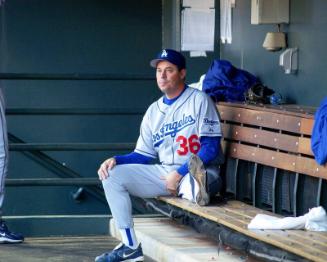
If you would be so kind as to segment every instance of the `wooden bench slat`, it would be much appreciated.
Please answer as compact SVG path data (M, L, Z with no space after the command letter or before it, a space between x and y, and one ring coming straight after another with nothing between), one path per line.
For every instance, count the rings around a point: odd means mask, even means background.
M206 207L201 207L195 204L180 198L168 197L159 197L159 199L169 204L171 204L200 216L212 221L223 224L227 226L236 230L240 228L246 228L248 221L241 216L234 216L219 207L212 208Z
M225 138L233 140L246 142L264 146L282 150L295 153L299 153L314 156L310 148L310 139L308 138L293 136L276 132L270 131L230 124L222 123L222 128L224 140Z
M325 259L327 256L327 245L323 244L318 241L312 241L312 239L309 239L303 238L303 234L301 234L305 232L301 230L278 230L278 232L275 230L264 230L266 233L277 236L278 238L291 240L294 243L296 243L301 246L301 251L306 252L308 252L315 256L319 253L319 256L323 256ZM298 234L294 234L294 232L292 231L298 231Z
M226 152L230 157L258 163L261 164L274 167L285 170L291 171L297 173L304 174L312 176L327 179L327 168L323 166L317 164L314 159L289 154L270 150L263 148L255 147L242 144L225 142L224 144L225 150L227 147L229 152Z
M239 159L249 161L282 169L295 172L295 166L296 156L269 150L262 148L250 146L242 144L234 143L230 143L226 142L226 147L228 147L229 152L225 152L232 158Z
M227 106L223 105L219 105L218 107L221 119L221 120L234 122L258 126L291 132L299 134L310 135L312 130L313 120L311 119L303 120L300 116L285 115L277 113L269 112L265 112L257 110L244 108L236 108L238 107L231 108Z
M250 221L251 220L259 213L261 214L272 215L272 214L271 212L256 208L243 203L238 201L230 201L227 203L229 204L224 206L224 209L236 214L240 214L245 217ZM238 203L242 203L243 205L242 207L238 207L233 204L233 202ZM273 215L277 217L283 217L277 214L273 214Z
M293 238L288 238L284 236L282 230L278 231L274 230L252 230L258 236L257 238L261 240L263 239L267 240L264 242L274 245L283 249L301 256L312 261L323 262L327 261L327 248L319 246L314 242L314 246L312 242L310 246L303 242L294 240Z
M324 232L318 232L306 231L290 230L286 230L290 235L294 235L300 238L308 239L309 240L315 242L313 243L318 243L327 247L327 234Z
M300 132L303 134L309 135L311 136L312 131L314 124L314 119L302 119L301 122L301 127Z
M290 115L294 116L298 116L302 118L313 119L313 117L317 109L316 107L306 106L294 104L284 104L276 106L277 105L261 104L257 104L255 105L249 104L242 102L218 102L217 105L218 107L222 106L226 106L231 108L236 107L240 108L244 108L266 112L274 112L280 114Z
M246 219L242 219L242 216L235 217L226 212L220 207L216 207L212 208L208 207L201 207L184 199L171 197L159 197L159 199L167 203L188 211L194 214L198 215L207 219L215 222L220 223L230 228L237 230L241 228L247 228L247 223Z
M298 152L304 154L313 156L313 153L311 149L311 140L310 138L300 137L299 139Z

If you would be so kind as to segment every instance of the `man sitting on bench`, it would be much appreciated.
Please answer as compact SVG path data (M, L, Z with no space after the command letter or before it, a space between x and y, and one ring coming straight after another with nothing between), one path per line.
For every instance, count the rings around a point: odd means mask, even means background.
M222 184L218 171L207 173L204 166L223 156L220 145L221 127L217 111L214 103L206 94L198 90L188 87L185 83L186 72L185 59L181 53L170 49L165 49L149 64L156 69L156 75L157 83L164 96L152 104L148 109L143 119L140 130L140 135L134 152L127 155L113 157L104 161L97 172L102 181L106 197L113 216L122 236L122 243L112 251L97 257L95 261L143 261L143 254L141 246L137 241L133 227L132 211L130 195L146 198L161 196L178 195L202 206L209 204L210 196L218 193ZM161 164L150 164L151 160L159 158ZM215 168L219 168L217 163Z

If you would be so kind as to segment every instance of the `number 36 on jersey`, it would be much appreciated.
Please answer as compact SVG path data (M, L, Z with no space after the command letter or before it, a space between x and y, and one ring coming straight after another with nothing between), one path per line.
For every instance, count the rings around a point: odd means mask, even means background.
M182 156L186 155L190 152L194 154L197 154L200 149L201 146L199 141L199 137L195 134L194 134L188 137L186 137L181 135L176 138L176 142L179 143L179 148L177 149L177 153Z

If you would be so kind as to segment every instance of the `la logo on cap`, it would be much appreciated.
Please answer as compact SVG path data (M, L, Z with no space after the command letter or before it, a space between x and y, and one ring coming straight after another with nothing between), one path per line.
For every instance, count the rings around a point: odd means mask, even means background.
M168 55L169 54L165 51L167 50L163 50L161 54L161 57L167 57Z

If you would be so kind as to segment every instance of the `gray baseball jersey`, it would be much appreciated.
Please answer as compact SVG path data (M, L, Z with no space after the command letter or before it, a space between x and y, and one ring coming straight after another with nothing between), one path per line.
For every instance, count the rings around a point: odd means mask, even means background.
M204 136L213 137L222 135L220 123L216 108L212 100L204 92L188 87L172 105L166 105L163 101L163 96L151 105L148 109L143 119L140 130L140 135L136 144L135 152L154 158L159 157L159 161L164 165L183 165L189 158L192 153L196 154L200 149L200 137Z

